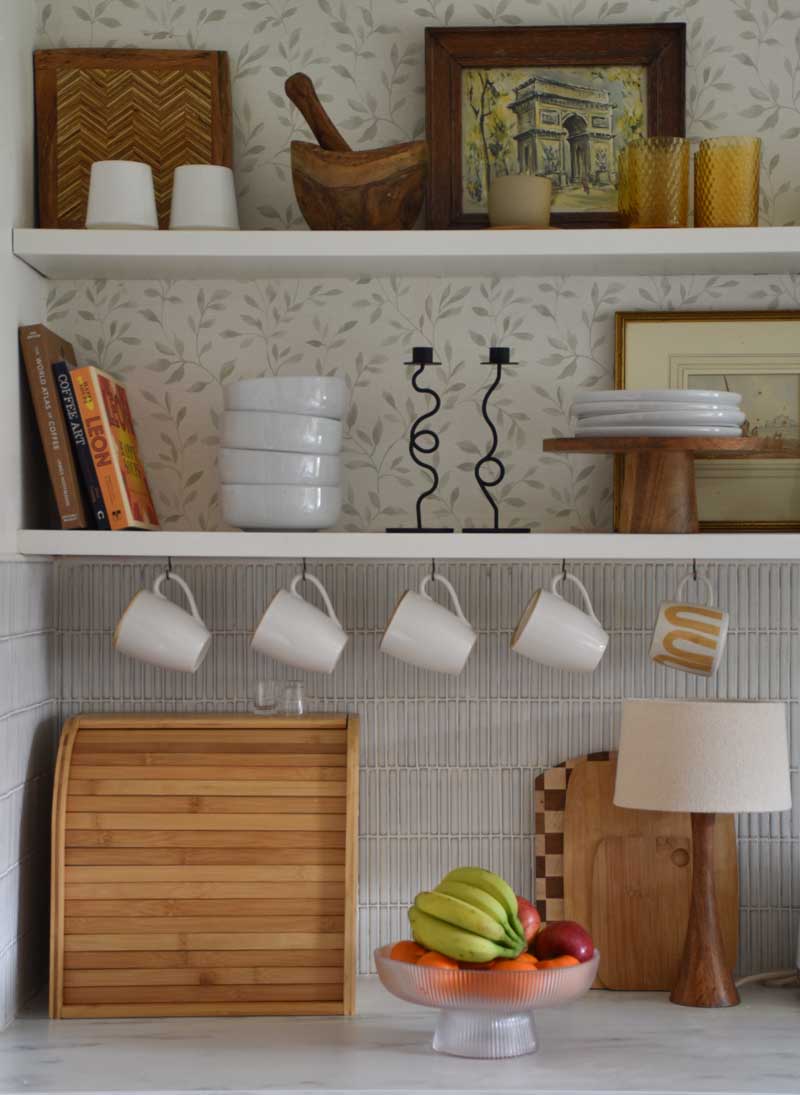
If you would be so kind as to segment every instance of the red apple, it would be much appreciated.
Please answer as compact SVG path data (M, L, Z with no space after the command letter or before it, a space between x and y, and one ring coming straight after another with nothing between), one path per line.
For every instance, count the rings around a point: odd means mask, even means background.
M526 941L529 945L539 930L541 923L541 917L536 907L528 900L520 896L517 897L518 909L518 915L522 925Z
M575 921L557 921L549 923L536 935L533 947L534 954L538 958L544 960L570 954L582 963L588 961L594 954L594 945L592 939L583 927Z

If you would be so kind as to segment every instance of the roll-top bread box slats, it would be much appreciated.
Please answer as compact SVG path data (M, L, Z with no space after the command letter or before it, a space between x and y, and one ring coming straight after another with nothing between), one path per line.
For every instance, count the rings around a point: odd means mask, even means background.
M285 718L230 715L92 715L71 719L63 730L56 771L53 808L50 1013L53 1018L161 1016L351 1014L354 1008L358 803L358 719L347 715L314 715Z

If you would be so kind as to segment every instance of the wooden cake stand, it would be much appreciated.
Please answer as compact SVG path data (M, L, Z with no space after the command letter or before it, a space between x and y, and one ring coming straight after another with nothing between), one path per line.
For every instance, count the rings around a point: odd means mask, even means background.
M622 490L619 509L619 531L634 533L696 533L699 528L694 469L694 458L800 458L800 444L773 439L742 437L608 437L545 439L543 446L545 452L612 454L623 458Z

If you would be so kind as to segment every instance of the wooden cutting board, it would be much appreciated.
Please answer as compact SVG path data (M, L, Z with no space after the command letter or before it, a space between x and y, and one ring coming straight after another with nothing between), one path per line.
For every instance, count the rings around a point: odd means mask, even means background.
M358 720L345 714L266 718L236 715L97 715L70 719L62 733L54 785L51 926L50 1014L54 1018L149 1016L352 1014L354 1005L357 878Z
M586 758L573 765L567 787L564 817L564 918L575 920L587 927L602 955L597 982L607 988L671 990L681 953L688 914L689 889L691 881L691 825L689 815L624 809L612 805L616 772L616 755L603 759ZM720 816L717 820L715 840L717 894L722 932L730 965L735 966L738 946L738 868L733 816ZM651 954L654 948L659 952L656 959Z

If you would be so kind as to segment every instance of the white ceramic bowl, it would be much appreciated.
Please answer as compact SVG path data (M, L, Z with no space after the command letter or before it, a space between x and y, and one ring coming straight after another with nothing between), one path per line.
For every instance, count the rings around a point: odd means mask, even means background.
M341 482L341 458L337 455L330 455L223 448L219 453L218 462L219 478L222 483L259 484L306 484L322 486L335 486Z
M682 402L694 402L730 403L739 404L743 398L739 393L696 389L669 389L621 390L614 390L581 391L576 395L573 406L606 401L610 398L615 402Z
M706 410L679 412L642 412L602 414L591 416L583 416L578 419L580 427L603 426L640 426L659 425L663 426L702 425L741 426L746 418L745 413L734 409L732 405L726 410Z
M692 414L696 412L718 412L731 415L741 414L739 421L744 421L744 412L740 411L741 403L687 402L620 401L607 400L593 403L585 402L577 402L572 405L571 412L572 416L578 419L600 415L635 414Z
M300 377L276 377L245 379L225 385L223 390L225 410L269 411L296 414L307 414L334 419L342 419L347 411L348 400L347 389L344 379L337 377L304 376Z
M338 519L341 508L341 488L337 486L222 484L220 488L223 516L226 523L245 530L317 530L332 527Z
M223 411L220 443L223 448L278 451L300 453L337 454L341 451L342 435L342 425L340 421L314 416L256 411Z
M631 436L646 437L742 437L741 427L731 426L695 425L677 426L601 426L591 427L579 425L575 431L575 437L627 437Z

